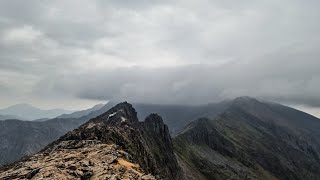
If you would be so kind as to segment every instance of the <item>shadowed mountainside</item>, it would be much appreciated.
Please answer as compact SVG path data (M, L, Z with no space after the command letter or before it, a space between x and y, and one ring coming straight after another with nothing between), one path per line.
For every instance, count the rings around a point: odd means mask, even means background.
M264 103L250 98L238 98L221 114L217 117L212 119L205 118L201 118L189 124L174 140L175 148L180 158L195 167L193 171L202 173L208 179L302 179L313 179L315 180L320 178L320 167L318 135L315 128L319 126L320 122L318 119L304 113L280 105Z

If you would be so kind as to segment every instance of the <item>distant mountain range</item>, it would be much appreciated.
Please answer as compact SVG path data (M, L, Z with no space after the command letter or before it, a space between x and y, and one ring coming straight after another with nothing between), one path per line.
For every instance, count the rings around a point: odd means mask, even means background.
M0 120L14 119L20 119L20 117L12 115L0 115Z
M98 104L94 106L91 108L79 111L72 111L61 109L42 110L42 109L33 106L28 104L17 104L4 109L0 109L0 120L14 119L18 120L22 120L45 121L54 118L64 118L62 119L71 118L79 118L87 115L94 111L96 111L102 108L105 104Z
M25 155L41 151L33 156L27 157L14 164L0 168L0 178L8 179L23 178L35 179L47 177L76 178L84 179L97 178L127 178L132 177L148 179L262 179L302 179L320 179L320 119L300 111L282 105L258 100L248 97L241 97L233 100L199 106L185 106L138 104L121 103L116 105L112 103L108 103L99 109L79 118L58 118L40 122L30 122L9 120L0 122L0 159L2 164L12 162ZM138 119L146 119L138 123Z
M87 115L94 111L96 111L102 108L105 104L98 104L96 105L91 108L85 110L79 111L74 112L69 114L63 114L59 116L56 117L59 118L79 118Z
M62 109L59 109L43 110L28 104L18 104L2 109L0 109L0 115L6 117L1 118L2 120L7 119L14 119L29 120L33 120L47 118L54 118L58 116L64 114L68 114L73 112L71 111L66 110Z

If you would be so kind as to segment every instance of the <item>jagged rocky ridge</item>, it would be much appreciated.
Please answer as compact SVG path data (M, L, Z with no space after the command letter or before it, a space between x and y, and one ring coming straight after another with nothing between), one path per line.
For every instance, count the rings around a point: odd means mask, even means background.
M148 179L183 179L183 175L181 172L174 154L172 143L168 128L163 122L160 116L153 114L149 115L144 122L139 122L137 116L136 112L131 105L126 103L121 103L114 107L107 112L89 121L78 128L69 132L33 156L28 157L17 163L4 167L0 171L0 179L30 178L37 179L41 178L54 179L58 178L58 172L63 172L66 179L70 178L93 179L111 178ZM89 160L91 155L95 161L89 166L83 168L82 164ZM111 156L115 157L114 160L107 161ZM105 166L105 171L100 168ZM89 154L85 156L81 156L81 154ZM49 163L49 170L47 166Z

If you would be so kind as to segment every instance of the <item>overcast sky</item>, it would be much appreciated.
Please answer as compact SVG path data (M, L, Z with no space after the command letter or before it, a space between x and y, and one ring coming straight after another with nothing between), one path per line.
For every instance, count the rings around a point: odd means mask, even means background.
M320 22L320 0L243 0L239 1L231 0L180 0L161 0L157 1L147 0L134 1L130 0L72 1L28 1L2 0L0 6L0 107L25 102L44 108L62 107L69 109L79 109L108 100L126 100L130 102L189 104L198 104L218 101L245 95L256 97L291 105L317 114L320 106Z

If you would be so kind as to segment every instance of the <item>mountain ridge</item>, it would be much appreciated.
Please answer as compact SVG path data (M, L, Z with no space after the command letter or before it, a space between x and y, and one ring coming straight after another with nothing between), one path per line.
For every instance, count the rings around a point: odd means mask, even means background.
M224 112L215 118L201 118L189 124L182 132L178 134L174 140L174 144L177 154L183 159L191 164L195 167L194 171L199 171L208 179L313 179L320 179L319 144L317 140L318 134L313 134L305 133L307 126L302 128L295 122L289 125L285 116L269 110L275 106L260 101L247 99L236 99L232 105ZM318 118L313 120L318 123ZM272 107L267 109L269 105Z
M92 107L87 109L74 112L73 112L70 114L63 114L59 116L55 117L58 118L78 118L88 115L93 112L96 111L97 111L106 105L104 104L97 104Z
M127 103L121 103L111 109L105 113L88 121L75 130L69 132L54 142L50 144L38 153L19 162L2 168L0 171L0 178L17 178L26 177L32 174L32 178L38 178L46 176L48 178L56 177L54 173L48 175L46 167L42 164L36 163L40 166L33 166L28 170L23 165L29 164L29 162L38 162L44 160L48 164L54 164L50 171L55 171L59 169L64 172L70 177L70 175L75 178L88 178L95 177L100 179L109 177L110 175L115 178L122 178L134 175L143 179L154 179L153 176L158 179L182 179L178 165L174 155L172 143L168 128L163 122L160 116L152 114L142 122L138 122L137 114L133 107ZM83 163L82 159L65 160L64 166L59 165L55 160L50 158L50 154L56 154L61 151L65 152L69 149L75 149L84 152L80 149L88 150L91 146L98 147L90 150L89 154L98 154L101 150L100 146L113 146L117 146L118 151L113 154L106 156L102 156L94 162L89 168L84 169L81 165ZM108 164L109 169L102 170L98 168L105 161L100 161L99 159L107 160L112 156L114 160L110 160ZM133 164L135 168L126 168L123 164ZM125 155L116 155L120 153ZM18 166L18 169L12 168Z
M244 179L250 177L254 179L261 176L267 179L289 178L294 179L301 179L302 175L295 173L287 167L300 167L309 178L315 177L317 173L317 169L312 169L304 168L312 166L318 167L317 157L320 151L319 134L316 129L319 127L319 119L312 116L289 107L283 106L279 104L262 101L246 97L242 97L229 101L225 101L221 104L209 104L205 106L197 107L193 109L188 106L140 105L132 104L137 113L137 119L146 119L153 118L157 122L156 117L160 115L163 122L168 125L168 131L174 136L173 141L175 158L183 173L191 179L208 179L221 177L228 178L236 178L240 173ZM65 130L65 132L77 127L75 124L80 125L90 119L109 118L104 116L105 112L99 114L106 109L111 110L114 103L110 103L80 119L54 119L44 123L45 124L49 122L53 124L56 122L61 125L68 121L72 122L69 130ZM186 138L188 143L183 142L185 132L195 127L191 126L199 122L205 125L200 126L203 131L208 133L194 133L198 139L194 141L190 138ZM252 158L258 154L262 154L278 163L270 162L259 155L257 161ZM294 156L305 157L307 162L300 158L299 162L295 160L288 160L288 157L295 158ZM275 167L283 161L284 165L273 169L266 165L268 163ZM121 113L112 115L119 118L114 125L121 122ZM155 117L144 116L150 112L156 113ZM282 153L286 148L291 153L287 156ZM171 129L182 129L179 134ZM206 168L210 167L217 170L213 172ZM152 124L151 128L160 126L156 124ZM272 148L274 147L280 147L282 151ZM149 144L157 141L148 140ZM272 156L277 152L280 156ZM274 169L282 170L282 174ZM142 128L141 125L137 125L138 128ZM291 176L285 176L289 174L294 174ZM126 153L135 154L129 151ZM61 130L60 135L64 135ZM199 164L199 160L204 163ZM140 124L140 122L132 124ZM166 131L164 129L159 132ZM190 153L194 155L190 157ZM258 149L254 148L257 145ZM202 167L202 170L197 167Z

